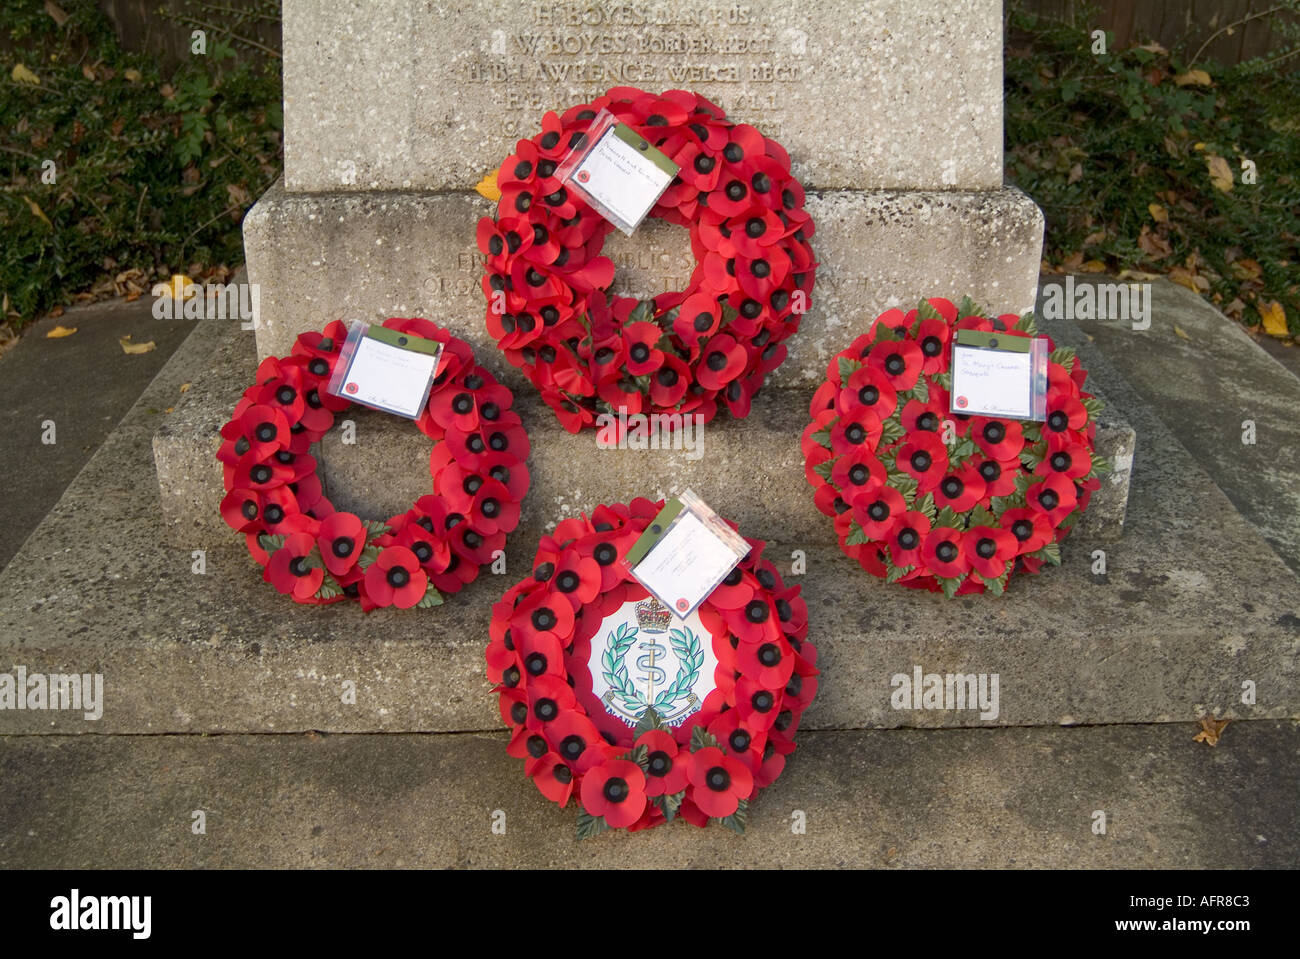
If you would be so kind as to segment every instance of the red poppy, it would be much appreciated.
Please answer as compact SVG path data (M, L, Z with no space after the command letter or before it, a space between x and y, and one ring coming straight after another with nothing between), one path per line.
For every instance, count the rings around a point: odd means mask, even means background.
M514 609L511 619L511 628L514 633L521 636L531 633L551 633L563 642L567 640L573 628L574 618L573 606L562 596L549 591L538 591Z
M317 543L326 568L335 576L345 575L357 563L366 544L367 530L361 520L352 513L334 513L322 522L317 538Z
M720 390L743 372L746 364L746 352L729 334L722 334L711 338L701 351L701 357L696 367L699 384L707 390Z
M859 408L846 414L835 423L831 431L831 452L835 455L850 455L860 448L875 449L880 441L883 427L875 412L867 408Z
M1045 476L1060 474L1072 480L1080 480L1092 470L1092 457L1087 447L1080 443L1071 443L1059 449L1050 450L1035 470L1036 475Z
M590 815L602 817L611 828L623 828L631 825L640 818L647 804L646 778L640 767L635 763L627 760L611 759L594 768L583 777L581 788L581 800L584 808Z
M948 368L949 360L948 349L951 337L949 324L944 320L931 318L922 320L915 334L915 338L920 347L923 357L923 374L928 375L945 372Z
M968 572L970 565L969 559L963 547L963 534L961 530L948 527L933 527L925 538L921 553L924 564L934 575L946 578L955 578L963 576Z
M393 606L402 609L412 608L424 597L428 586L428 577L414 553L409 549L399 546L393 546L382 550L376 560L367 568L364 579L365 596L378 607Z
M949 465L947 447L937 436L924 432L910 434L898 451L896 459L897 467L917 481L919 492L924 493L932 491L937 487L947 471Z
M553 753L548 753L539 760L531 775L540 792L548 799L564 808L572 793L575 781L572 770L561 762L558 756Z
M1021 472L1021 464L1018 457L1002 461L990 459L979 460L976 467L985 485L985 497L999 497L1011 495L1016 491L1016 480Z
M672 736L662 730L654 729L644 733L636 739L635 746L645 746L647 750L645 775L646 779L645 791L648 796L675 795L687 787L690 765L689 754L680 752Z
M973 419L972 437L989 458L999 460L1010 460L1018 456L1024 444L1023 428L1019 421L978 417Z
M834 462L831 473L831 481L840 491L845 501L851 504L860 496L866 494L873 486L885 484L887 473L883 464L866 447L857 447L855 452L842 456Z
M1004 528L985 525L972 527L966 531L964 539L964 551L970 562L971 568L986 582L1000 578L1005 571L1008 564L1014 562L1017 552L1017 542L1015 537Z
M546 725L545 734L553 749L563 762L576 772L582 774L605 762L613 749L601 736L600 732L591 720L575 711L564 711L551 722ZM555 676L563 682L565 671L562 665ZM528 664L525 656L526 670Z
M1030 508L1043 512L1054 527L1059 525L1064 518L1074 511L1077 505L1077 491L1073 482L1063 473L1051 473L1040 482L1032 484L1026 492L1026 499Z
M303 602L313 597L323 582L324 572L318 555L315 555L315 539L307 533L294 533L286 538L285 542L270 555L263 576L264 580L270 583L282 594L291 594L296 601Z
M986 497L986 485L976 465L968 462L959 469L944 476L933 491L935 505L939 508L949 507L958 514L965 514Z
M1013 534L1017 542L1017 548L1020 555L1036 552L1053 539L1053 525L1042 511L1025 507L1005 510L999 517L999 524Z
M691 786L687 795L702 813L711 818L725 818L735 813L741 800L749 797L753 790L753 777L749 770L735 758L726 755L717 747L705 747L691 754L689 775Z
M740 643L737 648L737 664L743 675L755 680L762 686L770 690L783 688L794 668L795 659L792 649L782 636L760 643Z
M851 410L856 406L862 406L872 411L882 422L890 417L897 407L897 392L892 384L882 371L872 367L862 367L852 373L840 392L839 401L842 409Z
M908 511L904 498L896 488L877 482L852 500L852 509L853 517L867 537L872 540L886 540Z
M867 360L868 367L881 371L896 391L910 390L915 386L924 366L924 357L920 347L912 340L888 340L875 343Z

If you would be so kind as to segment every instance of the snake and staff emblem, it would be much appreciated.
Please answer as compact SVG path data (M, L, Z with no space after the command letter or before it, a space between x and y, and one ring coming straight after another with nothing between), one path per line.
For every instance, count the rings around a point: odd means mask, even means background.
M695 692L705 660L703 646L696 632L685 626L671 628L672 612L651 597L635 606L636 626L626 621L608 632L601 656L601 675L608 687L601 700L611 713L633 726L647 708L653 708L664 723L675 725L699 708L700 700ZM627 661L631 653L633 670L629 671Z

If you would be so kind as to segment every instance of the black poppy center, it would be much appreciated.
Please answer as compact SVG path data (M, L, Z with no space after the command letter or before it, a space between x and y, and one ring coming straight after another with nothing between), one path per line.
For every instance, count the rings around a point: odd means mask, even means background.
M779 647L772 643L765 643L760 648L758 652L758 658L760 663L766 667L772 667L779 664L782 657Z
M891 375L898 375L902 373L906 367L906 363L903 357L899 354L895 353L890 355L886 360L884 365L887 372Z
M626 780L620 777L611 777L605 784L603 791L604 798L608 801L616 804L621 803L628 798L629 788Z
M575 760L580 757L585 750L586 746L585 740L581 737L575 734L567 737L560 743L560 751L563 756L570 761Z
M929 470L932 464L932 458L928 452L921 450L913 453L910 459L911 466L917 471L922 472Z
M351 555L355 546L354 541L350 538L344 537L340 537L333 542L331 549L334 555L339 558L345 558Z
M861 388L858 395L859 400L865 405L870 406L877 403L880 396L879 390L876 386L868 385Z
M526 669L530 675L537 676L543 674L546 670L548 662L546 656L539 652L535 652L527 656L524 664Z
M593 556L599 565L606 566L614 562L617 555L617 551L613 544L607 543L602 543L597 546L593 552Z
M1063 451L1054 454L1051 458L1051 465L1054 470L1063 472L1069 469L1072 463L1071 455Z
M942 348L942 341L936 336L929 336L924 338L921 344L922 350L925 355L929 357L933 357L938 356Z
M1003 441L1006 434L1006 430L1003 424L995 422L990 422L985 425L983 429L983 435L985 440L992 444L997 444Z
M650 356L651 350L645 343L638 343L633 345L630 351L630 355L633 360L638 363L645 362Z
M890 514L890 507L886 502L878 500L869 506L867 512L870 517L873 521L879 522L887 519Z
M955 477L948 477L943 480L941 486L944 496L950 499L956 499L961 495L964 489L964 485L961 480Z
M664 751L658 750L649 754L647 758L647 773L652 776L661 777L665 776L671 771L672 765L672 758Z
M769 612L767 605L761 601L757 600L753 600L747 604L745 612L747 620L753 623L759 623L763 622L768 618Z
M1058 410L1054 412L1048 417L1047 422L1048 427L1054 431L1059 432L1064 431L1068 424L1068 418L1064 412Z
M709 789L716 792L724 792L729 788L731 781L731 777L725 768L721 766L716 766L709 769L706 775L706 783Z
M938 430L939 422L937 415L931 411L927 411L918 417L917 424L918 428L922 430L934 432Z
M848 475L850 482L856 485L862 485L866 482L870 475L869 469L863 464L855 464L849 471Z
M913 528L906 528L901 531L897 537L898 544L905 550L910 550L915 548L919 542L919 535Z
M958 549L956 545L950 541L944 541L937 546L936 550L936 554L939 559L945 563L949 563L955 560L958 554Z
M534 611L531 618L533 625L536 629L544 631L550 629L556 624L557 620L555 614L548 608L543 607Z
M561 592L568 593L573 592L578 586L580 582L579 576L574 572L570 570L565 570L557 579L556 586Z
M1000 478L1002 470L1000 464L995 461L990 460L980 464L979 471L982 478L987 482L991 483Z
M1055 491L1049 489L1043 491L1039 497L1039 501L1045 510L1052 511L1059 505L1059 497Z
M977 555L984 559L992 558L996 553L997 549L995 541L990 538L986 537L980 539L976 546L976 551Z

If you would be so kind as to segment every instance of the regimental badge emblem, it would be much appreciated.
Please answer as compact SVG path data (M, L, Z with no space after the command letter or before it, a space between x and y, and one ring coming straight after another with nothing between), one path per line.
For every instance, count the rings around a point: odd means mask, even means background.
M647 708L653 708L664 724L675 727L700 709L707 694L715 688L714 671L717 665L710 634L695 614L685 620L675 617L671 610L652 597L642 601L626 603L602 623L600 632L593 640L589 666L593 683L593 691L608 712L632 728Z

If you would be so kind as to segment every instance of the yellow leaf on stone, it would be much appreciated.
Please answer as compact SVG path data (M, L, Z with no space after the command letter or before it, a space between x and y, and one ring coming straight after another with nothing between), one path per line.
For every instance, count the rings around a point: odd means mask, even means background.
M1200 719L1201 731L1194 736L1194 741L1204 743L1210 746L1216 746L1224 728L1229 724L1229 719L1217 720L1207 716Z
M186 382L180 385L179 392L183 394L187 392L191 389L192 385L190 382Z
M24 196L23 198L29 207L32 213L53 229L53 225L37 203L29 197Z
M1206 158L1210 180L1215 188L1226 193L1232 190L1234 182L1232 170L1224 158L1210 153Z
M45 333L45 338L61 338L73 335L77 332L78 327L66 327L61 325L57 325Z
M1206 71L1198 69L1192 69L1185 73L1173 76L1174 82L1179 86L1193 85L1204 86L1208 86L1212 85L1211 77Z
M1175 324L1173 328L1174 333L1181 339L1189 342L1192 338L1183 330Z
M119 343L124 352L129 355L134 355L146 353L155 349L156 345L154 341L149 341L142 343L136 343L132 341L132 336L129 334L119 339Z
M13 67L11 74L11 79L16 83L32 85L38 85L40 81L39 77L23 64L19 63Z
M497 172L493 171L483 177L475 186L476 191L489 200L495 202L499 201L502 195L497 183Z
M1285 310L1281 303L1277 300L1264 304L1258 308L1265 332L1275 337L1287 337L1289 333L1287 325Z
M1158 204L1152 203L1148 205L1148 209L1153 219L1158 223L1163 223L1168 222L1168 215L1166 209Z

